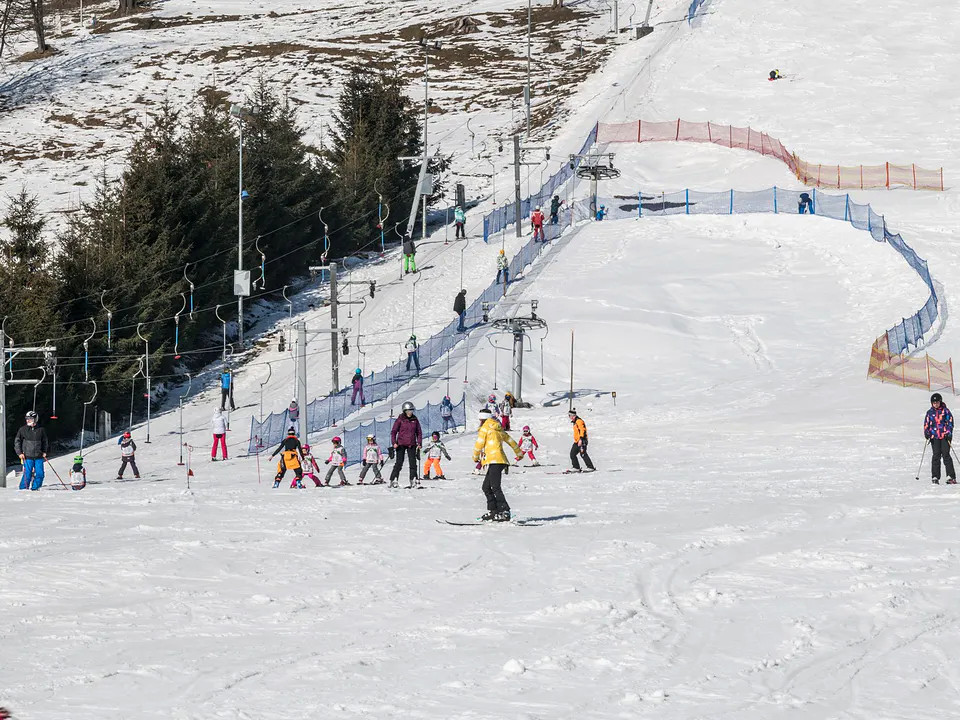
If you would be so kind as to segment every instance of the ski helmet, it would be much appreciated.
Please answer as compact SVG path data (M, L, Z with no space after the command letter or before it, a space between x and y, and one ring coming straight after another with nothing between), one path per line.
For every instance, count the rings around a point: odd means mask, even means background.
M523 425L522 432L525 433L529 433L530 431L530 427L525 425L524 427Z
M933 402L941 402L942 404L942 397L940 393L933 393L930 400L932 405Z
M287 435L290 436L295 436L296 434L294 427L290 427L288 430Z
M309 453L310 451L310 447L312 447L308 444L304 444L303 443L302 448L305 453Z
M371 434L368 434L366 437L367 441L375 441L375 435Z
M490 403L496 402L496 395L491 393L488 397L488 402L492 402Z
M355 371L356 374L362 374L362 372L360 368L356 368Z
M500 255L504 255L505 253L505 252L502 248L499 252Z
M431 433L431 437L434 439L439 439L440 437L440 432L438 431L434 431Z
M131 433L128 431L127 431L123 433L123 437L127 439L131 438Z
M486 408L482 408L479 412L479 418L482 422L492 418L492 412Z
M403 412L410 411L414 411L415 407L413 403L409 401L403 403L402 408L401 408Z
M332 438L332 442L335 444L339 444L341 443L341 439L339 436L335 436Z
M76 455L73 460L74 464L81 464L83 463L83 459L82 455Z
M31 420L35 422L38 420L38 415L36 412L31 410L26 413L25 418L28 422L29 421Z
M298 405L297 400L295 399L293 399L290 404L290 407L297 407Z

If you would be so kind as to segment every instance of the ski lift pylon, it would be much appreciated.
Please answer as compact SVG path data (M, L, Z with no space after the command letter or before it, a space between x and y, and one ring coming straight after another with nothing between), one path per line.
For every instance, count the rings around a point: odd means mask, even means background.
M101 305L107 316L107 336L108 346L107 348L108 352L112 352L112 312L106 306L104 302L104 297L107 291L102 289L100 296Z
M95 319L91 317L90 320L93 325L93 329L90 335L82 343L84 350L84 367L85 381L89 381L89 341L95 336L97 327L96 324Z

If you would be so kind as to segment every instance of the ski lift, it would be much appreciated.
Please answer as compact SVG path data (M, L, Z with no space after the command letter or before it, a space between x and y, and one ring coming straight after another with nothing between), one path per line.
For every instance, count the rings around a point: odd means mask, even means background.
M174 358L178 361L181 357L179 351L179 332L180 316L187 306L187 302L185 293L181 293L183 304L180 310L174 315L175 325L175 335Z
M385 253L384 223L389 216L389 204L384 202L381 194L377 186L381 179L379 177L374 184L374 189L378 196L378 223L377 227L380 231L381 247L381 257L383 257ZM386 206L386 213L383 212L383 207Z
M56 412L56 384L57 377L56 370L57 364L56 355L49 351L44 351L44 364L46 369L52 376L52 408L50 418L52 420L58 419ZM45 347L49 346L50 342L48 339L43 342Z
M36 413L36 405L37 393L39 386L43 383L45 379L47 374L47 370L46 365L40 365L37 369L41 370L42 374L41 378L34 383L33 396L32 410Z
M183 394L180 395L178 400L179 418L179 430L180 442L178 443L180 446L180 458L177 466L184 466L183 455L183 449L184 445L183 438L183 415L182 413L183 401L189 394L192 384L192 375L187 372L188 383L187 387Z
M282 292L283 299L287 302L288 306L289 319L288 324L288 340L287 345L292 353L292 319L293 303L286 295L288 286L284 285Z
M131 384L130 414L128 427L132 427L133 423L134 404L135 392L136 378L142 374L144 370L144 357L140 356L138 359L138 370L133 374Z
M324 231L324 250L321 256L321 265L320 269L321 279L321 283L324 282L324 269L328 261L328 255L330 247L330 242L328 232L328 226L324 221L322 217L322 213L326 206L321 206L318 216L320 221L323 225Z
M104 297L107 291L102 289L100 296L101 305L107 316L107 336L108 346L107 348L108 352L112 352L112 313L106 306L104 302Z
M253 288L257 290L259 282L259 290L265 290L265 271L266 257L265 255L259 246L260 236L257 236L255 243L255 247L261 258L260 269L260 275L259 279L253 282Z
M187 273L190 263L187 263L184 269L183 274L184 279L189 285L190 290L189 307L189 316L192 321L194 318L194 293L195 287L193 282L187 277Z
M93 325L93 329L89 337L86 338L82 343L84 351L84 367L85 381L89 381L89 341L93 338L96 333L96 324L95 319L91 317L90 320Z
M85 431L85 425L88 407L95 401L98 393L97 381L89 381L93 386L94 393L90 400L84 403L82 418L81 431L80 454L83 455Z
M217 304L215 310L215 315L222 324L223 328L223 342L222 357L223 361L226 361L227 354L226 329L226 321L220 317L219 312L221 305Z

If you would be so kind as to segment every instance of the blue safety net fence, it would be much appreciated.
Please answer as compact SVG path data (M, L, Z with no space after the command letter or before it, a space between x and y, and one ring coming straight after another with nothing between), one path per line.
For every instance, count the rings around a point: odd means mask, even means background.
M580 162L579 157L572 161L572 168L570 162L563 164L560 169L545 182L536 194L521 200L521 218L529 218L532 208L540 206L545 215L549 216L549 207L551 199L566 182L571 179L579 166ZM483 218L483 237L486 243L493 234L504 231L507 227L514 225L516 215L514 203L509 203L495 209ZM596 143L598 126L595 124L577 155L583 155ZM549 240L549 231L545 230Z
M316 399L300 410L301 437L338 424L362 406L359 392L354 399L352 384L326 397ZM363 397L367 405L387 398L416 376L416 366L406 356L381 371L368 374L363 380ZM429 369L468 335L458 331L458 320L454 319L440 331L419 345L418 354L421 370ZM248 452L254 453L263 448L280 443L291 425L288 410L267 416L262 423L252 417ZM468 331L483 324L485 302L490 311L503 296L504 287L502 280L500 284L494 282L467 307L464 323ZM541 252L546 244L531 237L509 262L509 279L512 283ZM555 238L575 220L573 212L560 213L556 226L548 223L544 228L545 239L547 243Z
M391 444L390 435L396 417L390 417L385 419L372 421L344 431L342 441L347 454L347 466L361 462L363 448L367 445L366 437L370 434L374 435L385 457ZM414 411L420 421L425 444L433 431L443 432L466 427L466 395L464 394L459 402L452 407L452 415L446 424L441 413L441 403L429 403L424 407ZM326 447L323 452L324 460L328 454ZM319 458L321 452L314 455Z
M849 195L831 195L813 189L804 191L785 190L775 187L767 190L748 191L699 192L688 190L672 193L645 194L641 192L635 197L625 196L598 199L598 203L606 205L608 219L638 218L653 215L705 214L776 213L800 214L800 195L805 193L810 200L809 211L813 214L850 223L856 228L867 231L878 242L885 242L897 250L928 287L930 296L922 308L887 331L889 350L892 354L898 354L918 345L926 332L932 328L938 317L938 297L925 260L919 257L898 233L893 233L887 228L884 217L876 213L869 204L859 204L851 200ZM582 217L588 214L581 209L577 214Z
M688 22L692 21L699 9L704 4L705 0L692 0L688 10L688 14L687 18Z

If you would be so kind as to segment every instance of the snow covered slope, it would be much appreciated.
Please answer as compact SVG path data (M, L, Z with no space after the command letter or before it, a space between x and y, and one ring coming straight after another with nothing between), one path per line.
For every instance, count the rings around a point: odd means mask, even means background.
M868 344L895 318L912 313L925 297L923 286L893 250L834 220L783 215L630 219L581 228L562 251L545 256L534 283L510 299L539 299L539 312L549 323L541 379L536 354L528 356L525 397L535 405L514 419L536 433L545 467L515 469L504 487L516 514L539 525L454 528L433 520L474 518L483 508L478 479L469 475L472 437L450 440L449 480L418 492L355 487L307 491L269 490L270 467L250 457L215 466L199 461L190 492L176 466L175 413L154 420L154 442L140 450L144 482L109 483L117 451L107 443L90 453L90 476L104 482L82 491L1 494L0 699L22 718L82 719L145 718L621 718L944 718L958 713L952 654L960 635L954 600L958 567L954 547L958 489L915 480L926 394L866 381ZM676 40L648 63L627 52L615 55L601 80L578 97L585 109L558 133L574 142L591 122L589 101L615 108L605 119L639 116L653 102L659 115L754 123L811 156L835 161L844 143L871 143L880 154L896 118L864 110L871 95L822 81L790 114L756 96L803 84L765 83L765 72L713 74L693 90L676 79L709 61L758 64L763 46L788 48L810 67L866 30L863 53L878 45L912 8L906 3L807 6L764 13L742 0L712 0L699 27L673 30ZM611 147L626 174L612 190L755 189L791 182L782 166L761 157L695 145ZM955 245L957 194L858 192L928 260L951 308L959 259ZM924 145L944 127L926 79L955 61L956 32L941 14L946 44L923 54L903 47L881 68L863 65L861 77L899 80L901 102L917 120L902 150L920 162L931 147L948 168L960 159L951 144ZM575 330L577 407L589 425L596 475L562 476L571 435L565 412L570 330ZM455 244L435 258L439 271L417 286L418 317L449 319L450 289L459 281ZM449 372L474 398L506 383L508 355L486 346ZM409 279L384 290L381 328L399 333L412 293ZM211 396L203 395L183 409L189 442L206 449ZM464 252L467 282L482 283L496 249L471 241ZM954 355L959 337L950 319L932 354ZM445 368L419 400L446 390ZM246 399L262 366L250 365Z

